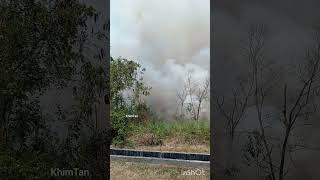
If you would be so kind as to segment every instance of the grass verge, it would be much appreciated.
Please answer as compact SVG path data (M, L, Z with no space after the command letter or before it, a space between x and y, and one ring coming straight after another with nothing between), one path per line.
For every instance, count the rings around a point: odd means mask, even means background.
M173 180L206 180L210 179L210 173L209 169L181 167L165 165L154 164L138 163L119 161L111 161L111 179L116 180ZM194 174L183 174L189 171L199 172L201 171L204 173L198 173L198 175Z
M128 148L146 150L176 151L184 152L188 152L209 153L210 139L210 126L208 121L162 121L156 120L158 121L151 121L140 123L131 123L128 128L129 129L128 136L128 142L122 145L123 148Z

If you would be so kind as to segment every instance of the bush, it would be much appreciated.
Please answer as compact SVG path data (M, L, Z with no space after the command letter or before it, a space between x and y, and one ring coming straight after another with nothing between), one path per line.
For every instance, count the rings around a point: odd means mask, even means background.
M125 110L116 110L118 111L113 111L111 112L112 126L113 131L115 132L113 136L113 143L117 145L121 145L125 143L127 139L129 130L128 123L128 118L126 117L127 113L127 111Z
M163 140L156 135L151 133L149 133L144 135L143 135L140 140L139 143L141 145L150 146L159 145L163 145Z
M138 117L138 122L145 122L149 120L150 120L151 116L152 116L150 108L148 107L146 103L141 103L137 105L136 106L135 112L136 110Z

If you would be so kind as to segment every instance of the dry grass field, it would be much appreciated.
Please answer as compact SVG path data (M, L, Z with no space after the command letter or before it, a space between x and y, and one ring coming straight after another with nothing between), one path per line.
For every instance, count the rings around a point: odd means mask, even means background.
M210 129L209 122L205 121L192 121L172 122L152 121L144 123L133 123L127 128L129 129L127 141L120 146L116 144L112 145L112 147L123 148L135 149L140 150L163 151L173 151L195 153L210 153Z
M199 170L197 171L197 168L181 167L165 165L153 164L139 163L133 162L115 161L111 161L111 179L114 180L210 180L210 173L209 169L199 168ZM199 175L182 175L189 170L193 170L199 172ZM200 169L201 171L203 173L200 173Z
M133 148L139 150L158 151L173 151L180 152L197 153L210 153L210 150L208 145L200 144L195 145L191 145L186 143L181 143L174 141L165 141L164 145L152 146L137 146Z

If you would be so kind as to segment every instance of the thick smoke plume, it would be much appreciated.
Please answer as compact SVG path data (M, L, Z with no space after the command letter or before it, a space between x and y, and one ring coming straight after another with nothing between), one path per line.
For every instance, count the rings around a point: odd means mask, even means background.
M210 53L210 0L158 0L154 1L146 0L111 0L111 56L116 57L121 56L138 62L146 69L145 78L146 84L152 87L151 94L146 100L153 110L159 115L163 117L170 118L176 111L178 104L176 94L183 86L188 72L191 73L192 77L195 82L202 83L205 79L209 77ZM203 113L208 117L209 111L209 103L207 103L203 109Z

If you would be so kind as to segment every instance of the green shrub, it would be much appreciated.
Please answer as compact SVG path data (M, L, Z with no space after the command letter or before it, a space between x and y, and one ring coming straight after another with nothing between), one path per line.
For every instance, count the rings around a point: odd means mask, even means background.
M118 110L116 111L112 111L111 114L112 123L112 127L115 131L116 133L114 138L113 136L113 143L119 145L121 145L125 143L127 139L129 130L128 123L128 118L126 117L127 113L127 111L125 110Z
M210 126L208 121L189 121L185 122L177 122L173 125L173 129L172 132L174 132L182 137L186 143L196 144L198 143L200 144L205 143L209 143L210 139Z

